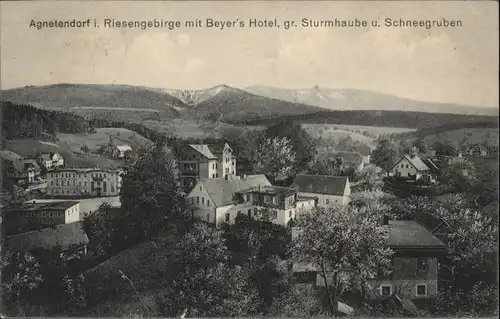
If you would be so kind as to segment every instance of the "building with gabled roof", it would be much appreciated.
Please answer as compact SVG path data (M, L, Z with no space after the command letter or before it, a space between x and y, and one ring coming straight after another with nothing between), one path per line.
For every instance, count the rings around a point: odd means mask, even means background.
M26 159L15 153L7 150L0 150L0 158L3 178L10 180L13 184L26 185L36 182L39 177L41 172L40 167L36 161L32 159Z
M389 236L387 240L387 245L394 251L393 260L393 272L388 276L384 278L378 278L368 282L368 294L369 298L378 298L389 297L395 295L401 298L406 298L410 300L436 298L438 291L438 261L447 253L447 248L445 244L416 220L388 220L386 225L389 229Z
M64 158L58 153L43 153L38 156L38 161L47 169L45 170L49 170L62 167L64 166Z
M388 236L386 240L386 245L393 250L393 270L390 275L377 277L368 281L366 287L366 297L370 299L387 298L395 296L412 300L435 298L438 292L438 261L447 251L446 245L419 223L413 220L385 220L385 226L388 230ZM318 267L313 264L304 264L294 263L292 268L297 277L307 278L317 286L325 286L325 280L318 272ZM292 237L297 238L301 231L299 227L292 227Z
M188 193L200 179L233 179L236 175L236 160L230 147L227 143L216 143L214 144L187 144L181 147L176 157L180 173L181 184Z
M75 222L80 220L80 207L78 201L62 201L58 202L45 202L41 203L33 202L28 202L3 208L4 225L7 233L12 234L64 224Z
M395 164L389 171L390 175L403 178L417 180L422 179L431 182L435 182L438 167L432 160L428 159L425 160L414 154L410 155L406 154L398 161Z
M300 196L313 197L317 199L316 204L321 207L326 207L332 205L339 205L343 206L349 204L351 191L348 177L342 176L319 175L297 174L291 186L297 190Z
M296 190L292 188L273 186L264 175L251 175L228 180L222 179L208 179L200 180L190 192L187 196L188 202L192 205L194 217L212 224L218 225L222 223L233 223L238 215L244 214L251 218L262 218L261 214L264 210L270 214L264 218L274 223L285 225L292 219L296 217L296 213L302 209L307 209L314 206L315 202L315 198L302 198L298 196Z

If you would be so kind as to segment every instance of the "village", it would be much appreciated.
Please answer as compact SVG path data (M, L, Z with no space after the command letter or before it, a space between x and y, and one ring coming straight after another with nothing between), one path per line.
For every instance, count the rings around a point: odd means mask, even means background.
M237 172L238 158L229 144L224 142L209 144L182 144L174 157L178 169L179 185L182 189L192 218L217 228L229 224L235 224L241 216L291 228L291 237L296 240L303 230L295 225L300 216L319 209L328 210L352 206L353 185L348 176L340 176L297 173L288 185L273 185L265 174L250 174ZM64 159L59 153L41 154L35 158L24 158L8 150L1 150L4 185L18 188L31 195L31 199L25 202L2 207L4 240L8 250L22 253L40 249L51 250L60 249L65 256L86 256L89 239L84 229L83 220L93 213L99 214L99 204L110 202L111 197L118 206L124 171L120 169L66 167ZM411 218L392 220L388 214L383 216L380 226L387 228L388 236L384 244L395 252L392 262L395 270L391 274L373 278L367 282L368 299L393 298L404 309L415 315L417 308L413 302L436 298L442 281L439 277L442 272L440 265L448 249L445 243L447 223L422 211ZM404 155L384 174L385 184L397 189L402 184L412 187L430 187L438 183L442 163L453 160L453 156L438 156L435 150L428 151L425 157L420 157L418 149L414 146L409 153ZM370 149L360 148L363 154L353 151L338 151L329 156L320 155L318 160L326 165L342 165L342 171L361 172L367 167L373 167ZM293 261L292 268L296 284L308 283L321 290L332 279L315 266ZM455 159L467 156L496 156L496 150L477 144L455 154ZM130 156L131 146L123 145L108 151L108 156L120 159ZM339 301L337 310L345 314L352 314L354 309ZM80 203L88 199L99 199L98 204L83 209ZM403 277L413 278L402 288L400 282Z

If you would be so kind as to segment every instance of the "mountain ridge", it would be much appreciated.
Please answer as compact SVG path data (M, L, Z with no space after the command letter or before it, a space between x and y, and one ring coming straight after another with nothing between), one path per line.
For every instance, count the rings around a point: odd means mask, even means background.
M263 96L273 98L307 104L324 108L331 110L379 110L390 111L403 110L419 112L460 114L473 115L481 115L494 116L498 114L498 109L494 107L475 106L450 103L444 103L418 100L367 90L343 88L324 88L316 86L311 88L293 89L280 88L275 86L253 85L245 88L246 91Z

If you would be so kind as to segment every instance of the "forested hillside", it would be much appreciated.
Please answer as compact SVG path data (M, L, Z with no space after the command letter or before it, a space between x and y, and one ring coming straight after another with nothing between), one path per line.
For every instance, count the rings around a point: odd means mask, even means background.
M237 123L251 125L260 125L271 124L281 120L293 120L299 123L332 124L356 125L379 126L409 128L415 128L419 129L438 126L447 124L480 121L492 121L496 119L498 122L498 117L472 115L450 114L400 111L323 111L313 113L298 115L274 117L264 117L231 121L231 123Z
M86 133L92 128L84 118L73 114L62 112L44 110L26 105L15 105L9 102L1 102L1 108L2 130L2 138L7 140L22 139L49 139L59 133Z

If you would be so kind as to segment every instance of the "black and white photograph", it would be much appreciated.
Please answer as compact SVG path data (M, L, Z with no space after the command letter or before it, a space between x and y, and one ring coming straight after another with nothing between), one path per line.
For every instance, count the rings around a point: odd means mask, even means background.
M0 1L0 116L1 120L0 179L0 317L239 318L498 318L499 126L499 4L495 1Z

